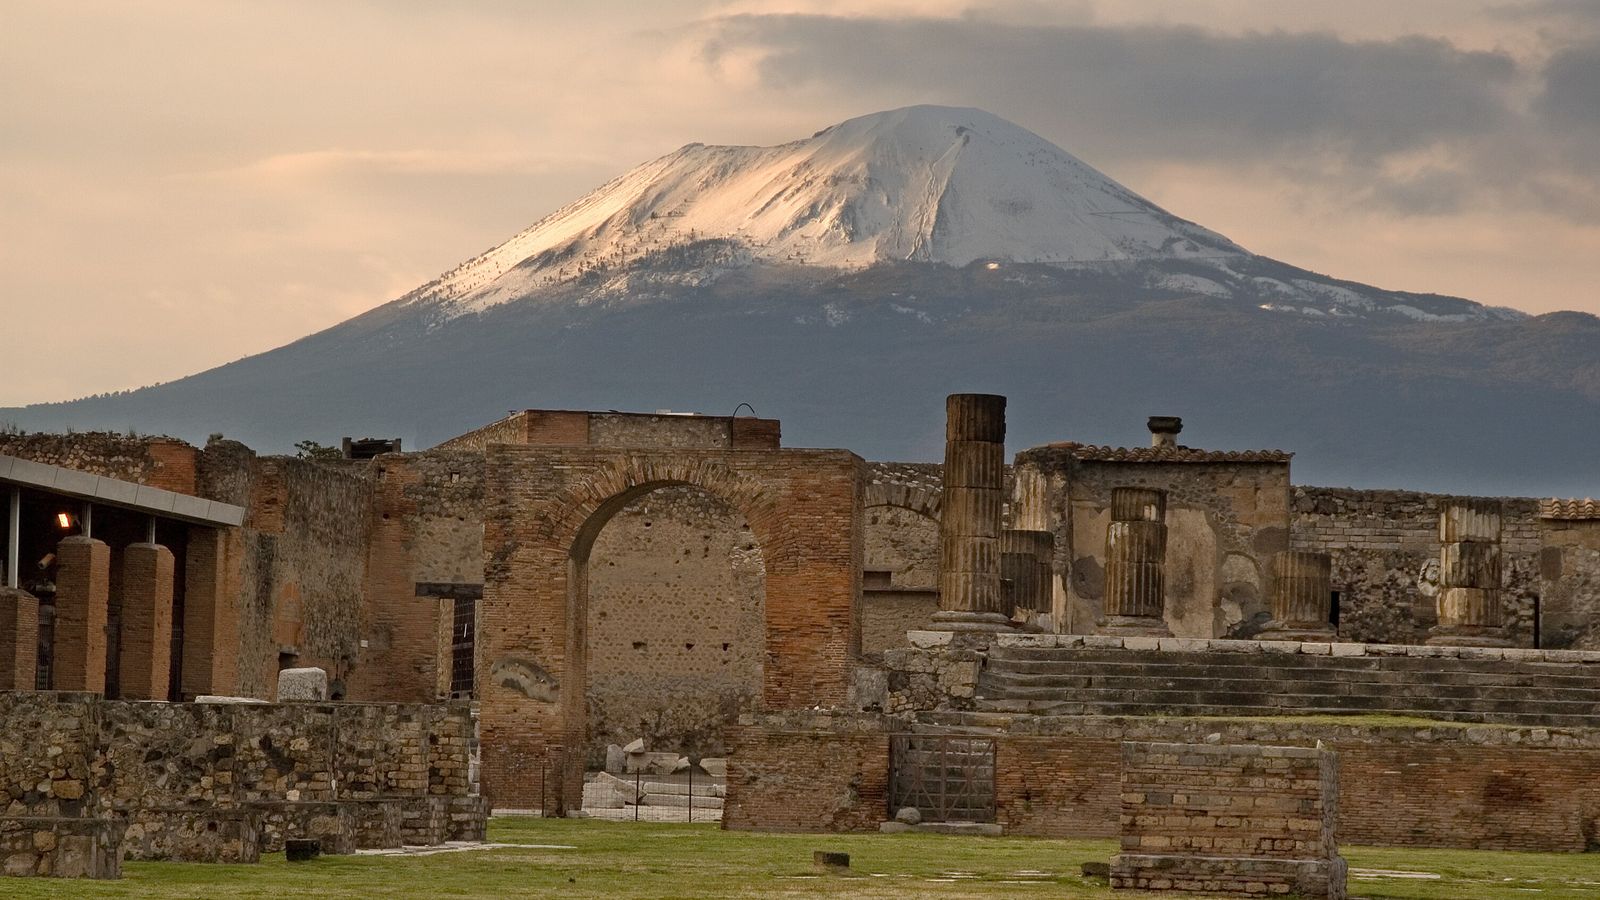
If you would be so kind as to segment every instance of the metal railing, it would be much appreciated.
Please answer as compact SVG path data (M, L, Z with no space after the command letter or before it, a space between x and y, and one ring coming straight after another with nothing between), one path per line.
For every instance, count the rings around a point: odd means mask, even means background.
M993 823L996 819L995 755L997 742L991 737L957 734L902 733L891 735L890 752L890 782L888 815L892 818L901 808L912 807L918 810L924 821L951 822L956 821Z

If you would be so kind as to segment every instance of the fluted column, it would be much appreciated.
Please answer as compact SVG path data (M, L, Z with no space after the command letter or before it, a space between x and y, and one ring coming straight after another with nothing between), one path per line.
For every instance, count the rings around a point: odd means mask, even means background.
M981 394L952 394L947 399L947 435L941 507L940 611L933 616L933 629L961 631L996 631L1010 629L1010 616L1002 596L999 551L1004 474L1005 397Z
M1466 499L1447 502L1440 514L1441 563L1438 602L1438 623L1430 632L1426 643L1463 646L1509 646L1503 627L1501 543L1502 513L1500 501L1483 499Z
M1052 532L1039 530L1008 529L1002 531L1000 543L1002 584L1009 594L1007 604L1013 611L1013 618L1026 626L1051 608L1054 542Z
M1270 612L1272 617L1260 635L1264 640L1329 641L1336 636L1330 621L1332 560L1330 554L1310 551L1281 551L1271 558Z
M1105 613L1101 628L1104 633L1130 635L1171 635L1164 619L1164 563L1167 533L1165 522L1166 493L1159 490L1139 488L1114 488L1112 494L1111 508L1112 520L1107 531Z

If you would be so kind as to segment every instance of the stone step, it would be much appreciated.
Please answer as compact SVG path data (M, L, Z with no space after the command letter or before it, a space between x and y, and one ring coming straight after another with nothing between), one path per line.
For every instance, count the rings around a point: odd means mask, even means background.
M1234 690L1269 690L1274 693L1297 694L1366 695L1476 699L1556 700L1593 703L1600 707L1600 688L1579 687L1539 682L1524 684L1497 682L1479 683L1429 682L1395 679L1370 680L1362 679L1309 678L1302 675L1218 678L1206 672L1158 676L1127 674L1063 675L1018 674L1003 672L985 672L978 683L980 696L1002 696L1014 690L1042 689L1070 693L1092 690L1145 691L1183 689Z
M697 795L692 797L682 794L652 794L647 792L644 796L642 805L647 807L654 806L684 808L718 810L722 809L724 800L720 797L701 796Z
M1044 687L1012 688L996 697L1020 699L1157 703L1179 705L1253 705L1293 709L1312 704L1346 708L1371 708L1381 706L1420 709L1454 709L1466 712L1516 713L1521 711L1600 716L1600 705L1590 701L1574 701L1562 699L1536 699L1515 696L1495 698L1454 697L1381 691L1341 693L1323 692L1307 693L1278 690L1276 686L1244 683L1232 689L1209 682L1198 682L1194 686L1139 690L1114 688L1061 691Z
M1061 700L1025 700L1008 698L977 700L979 711L1016 715L1133 717L1156 716L1189 717L1236 717L1324 715L1372 715L1417 716L1454 722L1553 727L1600 727L1600 715L1578 715L1529 712L1510 714L1451 711L1423 711L1401 708L1377 708L1360 710L1314 705L1292 708L1257 706L1205 706L1126 703L1081 702Z
M1129 651L1011 650L1002 655L989 654L985 670L1041 673L1074 674L1087 670L1099 671L1123 667L1151 670L1180 669L1201 665L1216 670L1404 673L1413 676L1509 676L1569 680L1575 683L1600 684L1600 666L1561 663L1395 657L1344 657L1272 654L1188 653Z
M691 785L686 782L668 782L648 781L641 784L641 791L647 795L689 795ZM725 788L723 784L709 781L697 781L692 785L694 797L720 797L725 795Z

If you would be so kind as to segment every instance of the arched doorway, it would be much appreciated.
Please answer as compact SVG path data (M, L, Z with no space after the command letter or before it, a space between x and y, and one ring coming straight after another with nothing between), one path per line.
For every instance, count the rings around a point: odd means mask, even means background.
M938 608L940 536L940 500L938 492L914 486L875 485L867 492L863 521L864 564L861 621L863 654L876 658L885 650L906 645L906 631L927 627Z
M642 450L492 445L487 454L483 601L478 615L477 678L480 696L484 791L497 807L563 810L579 803L589 748L589 596L596 542L616 515L637 500L662 488L690 486L708 493L743 517L762 555L765 587L759 704L766 710L834 705L845 701L850 668L859 657L858 609L861 595L862 460L848 452L823 450L772 451Z
M694 758L724 756L723 724L755 708L760 699L765 651L765 564L759 543L744 516L715 494L687 484L648 490L612 513L587 548L585 588L586 595L574 599L586 620L586 765L592 770L604 766L606 745L624 746L640 737L650 751L668 751Z

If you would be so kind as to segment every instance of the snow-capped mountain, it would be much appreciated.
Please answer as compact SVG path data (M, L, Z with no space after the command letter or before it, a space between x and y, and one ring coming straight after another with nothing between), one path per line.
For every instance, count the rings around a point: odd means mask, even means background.
M480 311L595 272L623 270L638 262L669 262L672 250L704 242L724 243L724 253L710 269L756 263L801 265L850 270L895 260L961 266L980 260L1070 264L1159 259L1228 259L1246 255L1233 241L1163 211L1041 137L978 109L917 106L850 119L806 139L771 147L688 145L618 178L407 296L405 302L438 304L450 311Z
M1592 449L1600 413L1600 318L1575 312L1532 317L1459 298L1391 291L1322 275L1262 256L1153 204L1037 135L980 110L921 106L862 116L777 147L689 145L628 172L448 273L371 312L289 345L175 382L121 395L0 411L0 425L160 430L197 440L217 430L267 450L364 434L401 436L422 447L524 407L731 411L743 401L784 421L787 445L847 447L873 458L936 459L942 446L942 395L956 390L990 390L1011 396L1013 449L1055 439L1139 443L1146 414L1183 414L1193 445L1297 449L1296 476L1303 481L1493 493L1593 495L1600 464Z

